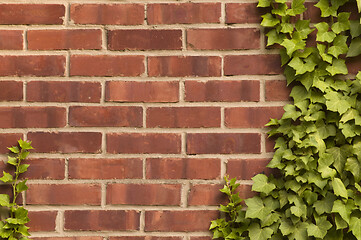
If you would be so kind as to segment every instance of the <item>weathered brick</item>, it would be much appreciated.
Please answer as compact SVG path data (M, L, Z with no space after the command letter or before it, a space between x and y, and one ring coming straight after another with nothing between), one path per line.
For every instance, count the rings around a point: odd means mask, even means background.
M227 196L219 191L223 186L219 184L194 184L196 185L191 185L188 197L188 206L216 205L223 204L227 204Z
M138 56L134 55L130 56L120 55L122 56L106 55L72 55L70 58L70 75L73 76L138 76L144 73L144 56Z
M178 50L182 49L182 30L167 30L145 29L133 29L131 30L112 30L108 31L108 49L113 50Z
M265 14L263 10L264 9L257 8L257 3L229 3L227 4L226 5L226 23L230 24L235 23L260 23L262 19L261 15Z
M60 127L64 127L66 124L66 109L61 107L0 107L0 128L33 128L40 127L45 128Z
M46 232L55 231L57 211L29 211L28 217L32 220L30 222L26 224L29 228L30 227L29 231L32 232L37 232L41 231L42 232Z
M181 24L204 23L219 23L221 15L221 3L190 3L176 3L154 4L148 4L147 11L147 19L149 24Z
M92 127L131 127L142 127L143 123L143 111L142 107L114 106L71 106L69 109L69 126Z
M225 123L226 127L233 128L260 128L265 127L265 124L269 122L271 118L276 118L278 119L282 117L284 111L282 107L238 107L233 108L225 108Z
M144 82L116 81L111 81L106 83L105 97L106 101L117 102L178 102L179 98L179 86L178 82L164 82L156 81L152 82L148 81Z
M89 236L84 237L81 236L77 237L33 237L30 239L39 240L103 240L103 238L101 237L95 237L97 236L93 237Z
M101 152L101 148L102 134L95 132L31 132L27 134L28 138L32 140L32 145L35 149L34 152L53 153L97 153Z
M102 39L102 34L101 30L97 29L70 29L52 30L49 29L45 30L28 30L27 35L28 49L33 50L59 50L82 49L101 49Z
M35 24L63 24L63 19L65 15L65 6L60 4L0 4L0 24L9 25L21 24L23 25L28 24L26 25Z
M260 173L270 174L271 173L275 173L271 171L273 170L272 169L266 168L267 164L269 163L270 159L229 159L227 163L227 174L232 178L236 177L238 179L249 180L254 176Z
M196 76L200 76L204 77L209 76L221 76L221 61L220 57L214 56L156 56L152 57L152 56L148 58L148 72L149 76L156 77L156 76L163 77L177 77Z
M23 48L23 31L21 30L1 30L0 33L0 49L3 50L22 50ZM0 8L1 10L1 6L0 4ZM1 16L1 12L0 14Z
M75 159L71 158L68 163L69 173L69 178L74 179L125 179L142 178L143 174L142 160L140 159L93 159L95 158L79 159L81 158Z
M140 223L140 214L138 211L130 210L66 210L64 214L65 220L64 226L65 230L78 231L110 231L133 230L138 230Z
M145 231L176 232L187 232L204 231L208 231L210 221L219 218L219 211L201 210L166 211L165 211L146 211L145 216Z
M260 101L260 85L259 81L254 80L232 81L217 81L209 81L205 82L197 81L185 81L185 100L189 102L229 102L252 101Z
M28 102L84 102L99 103L101 95L101 87L100 83L96 82L88 82L66 81L31 81L27 83L27 91L26 96Z
M181 195L181 185L177 184L111 184L107 186L107 204L118 205L180 205Z
M0 76L39 76L37 77L46 76L64 76L65 70L65 56L55 55L21 55L17 56L11 55L2 55L0 58L1 65L0 66Z
M201 50L229 50L252 49L260 49L260 30L253 28L230 28L228 29L193 29L187 30L187 44L188 48L192 49ZM249 40L252 39L252 41Z
M232 75L268 75L281 74L282 72L280 59L279 55L229 55L224 57L224 74L229 76Z
M219 179L220 177L221 166L220 159L214 158L204 159L206 158L148 158L146 161L146 178L149 179Z
M181 138L180 134L162 133L109 133L106 138L107 144L107 152L110 153L163 153L180 153L181 149Z
M76 24L90 24L113 25L138 25L144 23L144 6L141 4L72 4L70 8L70 17L72 21Z
M26 196L26 203L30 205L100 205L101 201L101 189L100 185L92 184L29 184Z
M0 81L0 90L1 88L0 95L0 101L21 101L23 98L23 82L15 81Z
M11 146L15 146L18 144L17 140L21 138L23 139L23 134L21 133L0 133L0 153L3 154L11 152L6 148Z
M260 134L254 133L188 133L187 136L187 154L229 154L252 153L260 153Z
M221 112L219 107L156 107L152 108L147 108L147 127L150 128L154 127L169 128L196 128L205 127L203 128L212 127L220 127L221 123Z
M282 80L271 80L265 82L265 97L266 101L287 101L291 100L290 96L291 88L286 86L286 81Z
M148 236L130 236L114 237L110 237L109 240L182 240L182 237L176 237L158 236L152 236L146 235Z

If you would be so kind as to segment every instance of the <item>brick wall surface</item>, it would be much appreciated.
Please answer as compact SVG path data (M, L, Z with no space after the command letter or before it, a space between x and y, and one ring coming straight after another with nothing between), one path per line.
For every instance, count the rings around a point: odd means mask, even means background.
M130 0L120 1L92 0L51 0L17 1L0 2L0 152L5 160L7 146L14 145L19 137L33 141L34 151L28 161L31 165L27 174L29 189L22 200L30 212L32 236L37 240L209 240L209 222L218 217L217 205L226 201L218 190L222 185L223 175L228 174L241 180L240 193L242 197L251 196L251 177L263 171L272 154L273 142L267 139L265 124L268 120L282 115L282 106L289 100L277 50L265 47L265 31L259 25L261 12L253 0L180 1L166 0ZM310 2L309 17L318 14Z

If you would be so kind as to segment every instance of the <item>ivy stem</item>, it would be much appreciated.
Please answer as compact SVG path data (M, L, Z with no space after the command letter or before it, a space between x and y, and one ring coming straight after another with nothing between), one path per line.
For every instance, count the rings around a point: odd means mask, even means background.
M20 154L19 152L17 157L18 161L16 167L15 174L15 178L12 184L13 192L13 198L12 205L15 206L16 204L16 200L18 196L19 193L17 193L16 188L17 183L19 175L20 175L19 170L19 166L20 168L21 161L20 157L23 152L23 149L21 149ZM11 214L11 218L13 218L13 212L11 211L10 210Z

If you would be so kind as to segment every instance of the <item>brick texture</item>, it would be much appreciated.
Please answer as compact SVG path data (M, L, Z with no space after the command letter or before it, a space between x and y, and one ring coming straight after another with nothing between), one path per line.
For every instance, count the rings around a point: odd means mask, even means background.
M159 0L135 1L53 0L13 1L0 2L0 146L0 153L4 161L9 151L7 147L16 145L19 138L31 140L34 148L26 162L30 167L20 179L28 179L29 190L16 200L29 209L31 240L210 240L209 223L220 215L217 206L226 203L226 197L218 191L224 183L223 178L227 174L240 180L239 193L242 199L252 196L250 180L257 173L278 174L265 167L273 153L274 138L267 138L265 125L270 119L282 116L283 106L291 100L276 48L267 48L265 44L267 30L262 29L259 24L265 11L258 8L255 1L214 0L165 1ZM311 18L311 23L317 21L318 9L308 0L308 9L303 18ZM352 74L359 70L360 57L347 62ZM0 160L0 171L14 172L13 167ZM11 189L7 186L0 186L0 193L9 193ZM345 9L354 9L356 4L346 4Z

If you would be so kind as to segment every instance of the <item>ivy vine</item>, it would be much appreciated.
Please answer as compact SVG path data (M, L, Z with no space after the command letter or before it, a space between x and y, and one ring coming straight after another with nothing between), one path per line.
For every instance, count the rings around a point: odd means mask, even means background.
M262 240L271 239L293 239L297 240L318 239L332 240L353 239L361 239L361 84L361 72L353 80L347 79L348 70L345 61L347 57L354 57L361 54L361 26L359 21L349 21L350 13L339 10L348 0L320 0L314 5L321 10L321 17L324 21L314 24L302 17L305 11L304 0L294 0L290 3L285 0L259 0L258 7L267 8L271 11L262 16L261 26L268 28L267 39L267 46L278 44L282 47L280 51L282 65L288 83L293 85L290 95L293 99L293 104L288 104L284 107L285 111L281 119L273 119L266 125L272 127L268 135L277 137L274 156L267 167L279 170L280 176L259 174L252 178L254 182L251 190L260 193L256 196L245 200L246 210L242 209L242 202L236 191L238 185L235 179L230 180L226 178L226 184L221 191L229 197L229 203L219 209L228 216L212 221L210 228L213 232L213 238ZM316 46L309 46L310 34L316 30ZM356 3L361 7L360 0Z

